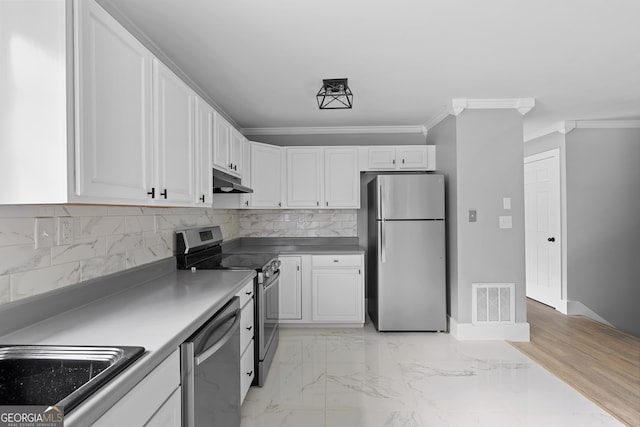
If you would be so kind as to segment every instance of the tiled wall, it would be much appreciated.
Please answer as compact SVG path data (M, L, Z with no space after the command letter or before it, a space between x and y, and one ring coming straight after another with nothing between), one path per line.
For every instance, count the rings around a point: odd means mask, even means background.
M244 237L357 237L357 210L240 210L238 214L239 218L239 236Z
M160 208L63 205L65 206L0 206L0 304L38 294L82 281L173 256L174 230L185 228L212 225L220 225L225 239L239 237L238 211L200 208ZM35 228L37 218L53 218L44 220L52 223L54 231L53 244L35 250ZM73 241L69 244L58 244L57 234L58 217L68 217L73 223Z
M0 304L16 300L169 257L174 254L174 232L179 229L203 226L220 225L225 241L237 237L350 237L357 236L356 210L233 210L194 208L163 208L62 205L0 206ZM51 243L35 250L35 223L43 218L52 224L54 235ZM58 240L58 221L61 216L70 219L73 225L72 243L60 244Z

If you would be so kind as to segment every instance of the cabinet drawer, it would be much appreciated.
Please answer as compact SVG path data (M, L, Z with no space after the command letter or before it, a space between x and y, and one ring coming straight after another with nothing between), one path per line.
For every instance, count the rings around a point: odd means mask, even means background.
M180 353L178 349L169 356L97 421L93 426L136 425L144 425L163 404L167 399L180 385Z
M254 334L254 304L253 299L241 310L240 343L240 350L241 354L244 352L247 346L253 338Z
M241 389L241 403L243 402L248 391L255 376L254 359L254 340L251 340L248 348L245 352L241 358L240 367L241 367L240 371L241 379L240 377Z
M362 255L313 255L312 258L312 263L313 267L361 267L362 259Z
M254 281L253 279L247 283L236 295L240 298L240 307L244 307L247 302L254 297Z

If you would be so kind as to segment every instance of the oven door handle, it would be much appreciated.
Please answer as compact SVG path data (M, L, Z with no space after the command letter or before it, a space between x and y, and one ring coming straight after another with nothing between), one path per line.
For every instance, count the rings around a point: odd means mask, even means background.
M221 322L225 322L232 318L236 318L232 324L227 331L214 345L210 347L205 351L194 357L195 365L198 366L204 362L213 355L228 342L236 331L238 330L240 321L240 313L242 309L238 308L231 314L225 319Z
M276 275L270 277L269 279L270 279L266 286L264 286L263 290L265 291L272 287L277 282L280 275L280 271L279 270L276 274Z

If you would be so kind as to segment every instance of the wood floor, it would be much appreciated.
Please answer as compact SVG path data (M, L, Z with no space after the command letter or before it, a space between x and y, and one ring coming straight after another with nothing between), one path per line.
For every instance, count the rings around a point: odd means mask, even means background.
M528 299L527 306L531 337L529 343L510 343L515 347L561 379L625 424L631 426L640 426L640 339L582 316L566 316L547 306L532 300Z

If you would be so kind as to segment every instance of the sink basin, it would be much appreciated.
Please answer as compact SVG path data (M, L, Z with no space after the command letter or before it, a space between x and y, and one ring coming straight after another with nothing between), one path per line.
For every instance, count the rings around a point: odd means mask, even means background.
M144 347L133 347L111 346L107 347L87 346L58 346L0 345L0 405L62 405L67 413L110 380L144 353Z

